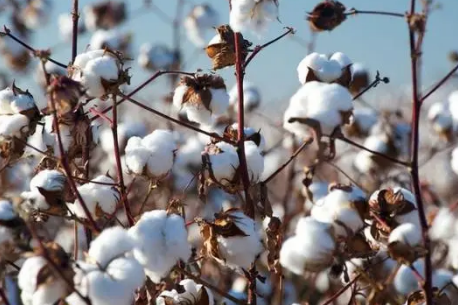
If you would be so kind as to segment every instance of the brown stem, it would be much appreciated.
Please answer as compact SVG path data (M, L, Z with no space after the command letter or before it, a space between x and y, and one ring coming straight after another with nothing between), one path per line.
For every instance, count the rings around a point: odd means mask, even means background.
M73 4L72 19L73 22L72 27L72 61L71 59L72 65L77 55L77 50L78 30L78 22L79 16L78 11L79 1L77 0L73 0Z
M294 29L290 27L286 27L287 31L281 35L274 39L262 45L260 45L256 46L252 53L248 57L245 62L243 66L243 69L245 69L258 53L267 47L276 42L280 40L289 34L294 34Z
M266 184L269 182L274 178L290 164L305 148L313 142L313 138L309 138L296 150L293 153L289 159L273 173L267 178L262 182Z
M236 304L243 305L247 305L242 301L234 297L226 292L206 281L196 276L190 272L183 268L177 267L175 267L175 270L182 274L191 279L195 282L204 286L210 289L218 294L223 297L235 303Z
M180 71L157 71L157 72L141 84L127 95L122 98L121 100L116 103L116 107L117 106L121 104L129 98L131 97L143 89L149 84L153 81L160 76L167 74L178 74L190 76L195 76L195 73L192 73ZM108 112L113 109L113 106L109 106L100 113L104 114ZM91 119L95 121L95 118Z
M215 133L208 132L201 129L192 125L181 121L171 117L154 109L142 104L131 97L127 96L120 92L117 93L126 100L130 101L133 104L138 106L167 120L184 127L217 139L217 140L226 142L233 145L237 144L235 143L229 139L222 137Z
M420 122L421 100L419 94L419 67L418 60L421 53L421 45L416 46L416 41L414 29L410 25L408 20L407 24L409 28L409 40L411 63L412 85L412 120L411 125L412 133L411 152L412 150L411 161L411 172L413 188L417 203L419 217L422 233L424 247L426 251L424 259L425 263L425 279L423 288L426 298L426 305L433 305L432 276L431 249L428 233L428 225L424 206L421 194L421 187L419 173L419 164L418 160L419 152L419 143L420 139L419 128ZM415 13L415 0L411 0L410 15L412 17Z
M458 64L445 76L431 89L426 93L423 96L420 101L422 102L425 100L432 94L442 86L447 80L453 76L458 69Z
M49 61L63 68L67 69L67 65L61 63L53 59L49 56L44 55L43 52L39 52L35 49L17 37L10 32L12 31L5 26L4 27L4 32L0 32L0 36L4 35L9 37L30 51L36 56L40 53L40 56Z
M405 14L393 12L380 11L364 10L358 10L354 8L352 8L344 15L348 15L366 14L375 15L382 15L396 17L404 18L406 17Z
M113 102L112 121L111 127L112 131L114 147L114 154L116 162L117 176L117 181L119 185L121 193L122 202L127 219L130 226L134 226L134 220L133 220L130 207L126 193L126 188L124 182L122 167L120 152L118 136L118 120L117 109L116 105L117 95L113 93L112 98Z
M78 260L79 245L78 230L78 223L76 219L74 221L74 243L73 247L74 259L75 261Z

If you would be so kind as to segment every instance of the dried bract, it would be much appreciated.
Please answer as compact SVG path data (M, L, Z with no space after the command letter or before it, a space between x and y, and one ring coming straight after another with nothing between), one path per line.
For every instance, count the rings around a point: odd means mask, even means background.
M345 12L346 8L343 4L338 1L328 0L322 2L315 6L312 12L308 14L307 19L312 30L317 32L322 31L330 31L339 26L342 22L346 20Z

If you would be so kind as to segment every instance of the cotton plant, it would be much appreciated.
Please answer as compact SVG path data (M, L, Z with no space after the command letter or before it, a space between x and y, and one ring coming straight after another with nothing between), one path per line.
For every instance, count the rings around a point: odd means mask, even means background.
M188 234L185 225L184 220L181 216L174 214L169 214L164 210L154 210L145 213L141 216L138 222L128 232L134 243L133 256L143 267L146 273L154 283L159 283L163 277L166 277L175 265L181 260L185 262L191 257L191 247L187 239Z
M277 0L233 0L230 15L230 25L235 32L243 32L247 30L250 30L256 33L261 33L265 31L269 23L278 19L279 9L278 11L279 4Z
M33 213L34 211L38 212L45 212L51 214L61 215L66 213L64 197L67 180L66 176L61 172L57 170L50 170L46 169L37 173L30 181L30 190L22 192L21 196L24 200L23 206L25 210Z
M168 70L172 69L177 62L177 54L167 46L158 44L154 45L150 43L145 43L141 45L140 50L137 61L139 65L143 68L151 71Z
M336 52L329 57L325 55L314 52L306 56L298 65L297 70L300 83L304 84L311 81L317 81L327 83L338 83L346 87L350 86L351 76L351 71L350 69L352 62L346 55L340 52Z
M226 86L223 79L219 76L215 75L204 74L193 76L195 77L187 76L183 77L175 90L173 98L173 103L176 108L185 111L189 120L201 124L210 124L214 121L215 117L224 114L227 110L229 106L229 96L226 90Z
M257 223L252 219L245 215L241 210L235 209L230 209L216 215L214 220L210 221L202 220L200 223L201 231L201 235L203 239L202 255L210 257L224 265L237 270L249 270L264 250L262 239Z
M89 182L78 187L77 189L83 200L83 203L77 198L73 203L67 203L68 209L78 217L84 219L91 217L95 220L106 216L110 216L116 212L117 205L121 198L121 196L118 190L115 186L115 181L111 178L104 175L100 175ZM86 206L90 215L86 214L83 204Z
M69 285L72 285L73 270L71 267L70 259L67 253L55 243L49 243L44 245L47 252L47 259L42 253L38 252L31 254L23 263L18 275L18 285L21 290L21 300L24 305L52 305L64 298L71 293L71 289ZM66 276L69 280L68 285L61 276ZM61 274L57 273L52 266L54 266L60 270Z
M244 102L244 110L248 112L252 111L258 108L261 102L261 95L259 90L254 84L244 80L243 86ZM231 107L233 108L234 112L238 112L238 86L234 84L234 87L230 90L229 94L230 98L229 102Z
M90 300L91 304L96 305L102 305L106 304L121 305L131 304L134 299L136 289L142 286L145 280L145 273L142 266L130 253L134 248L135 242L126 230L120 227L113 227L104 230L91 244L85 261L76 261L74 266L75 274L74 281L75 287L82 296ZM70 305L79 305L85 303L78 294L74 292L64 300Z
M196 284L193 280L189 279L184 280L180 281L179 285L182 291L181 293L174 289L170 291L167 290L162 292L157 299L156 302L157 305L179 305L184 303L189 304L197 304L214 305L215 303L214 297L212 291L206 287L200 284Z
M195 5L190 12L186 17L183 24L186 30L187 35L189 40L197 47L203 47L206 42L205 37L207 32L213 28L219 26L219 15L217 11L209 4L206 3L204 4Z
M348 90L344 87L338 84L330 84L314 81L305 84L294 94L290 101L289 105L284 114L284 128L300 138L308 138L311 134L311 128L315 129L319 139L322 134L327 135L331 135L335 129L348 123L353 110L352 97Z
M129 171L134 174L139 175L144 175L153 179L160 179L164 177L172 170L175 154L177 147L176 143L173 138L173 134L169 131L165 130L156 130L143 138L136 137L132 137L128 140L125 152L126 164Z
M95 98L101 98L105 97L114 90L121 85L129 82L129 78L127 71L123 70L123 63L121 58L116 54L110 51L104 50L90 50L77 56L73 64L70 69L70 75L73 80L80 82L86 89L87 96L88 95Z

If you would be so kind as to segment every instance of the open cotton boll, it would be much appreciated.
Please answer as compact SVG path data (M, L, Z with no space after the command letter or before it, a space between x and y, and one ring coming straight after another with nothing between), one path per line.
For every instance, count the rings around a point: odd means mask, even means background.
M247 166L249 177L251 183L257 183L262 175L264 168L264 158L260 150L256 144L252 141L245 141L245 151Z
M300 218L296 228L296 235L289 238L283 243L280 253L280 261L281 265L295 274L302 275L305 271L318 272L324 270L332 264L333 260L333 256L336 246L332 233L332 227L328 224L322 223L310 217Z
M342 238L350 237L348 234L348 230L354 234L356 233L364 227L364 222L356 206L357 202L365 200L365 194L359 189L354 186L350 192L342 189L334 189L330 191L328 195L319 200L313 207L311 211L311 216L318 221L325 223L333 224L336 236Z
M133 252L134 257L142 264L151 280L156 283L160 282L161 278L165 277L179 260L187 261L191 254L191 247L187 239L187 231L183 218L175 214L169 215L163 210L154 210L143 214L138 222L129 231L129 235L135 240L135 248Z
M241 32L249 29L257 33L265 31L268 23L278 18L278 2L271 0L234 0L232 3L232 8L230 14L230 27L236 32Z
M104 230L102 232L96 239L91 242L89 250L88 255L91 261L95 261L103 269L109 265L112 260L118 257L123 256L127 253L133 250L135 244L134 241L127 231L121 227L112 227Z
M21 197L23 197L26 201L25 205L27 209L40 210L46 211L52 207L50 206L58 202L54 202L61 196L65 186L66 178L64 174L56 170L42 170L33 177L30 182L30 191L22 192ZM55 196L50 195L55 192Z
M302 84L306 83L311 69L314 74L319 80L323 82L330 83L338 79L342 74L342 69L345 67L340 65L349 61L347 57L341 53L334 53L337 54L342 54L343 56L337 55L339 56L329 58L325 55L314 52L306 56L298 65L297 69L299 80Z
M21 290L21 299L24 305L53 305L61 298L67 296L67 285L59 278L58 278L51 282L39 283L41 270L47 265L47 261L42 256L34 256L25 260L18 275L18 285Z
M421 229L413 224L409 223L404 223L395 228L389 235L389 243L397 242L409 246L413 247L418 245L422 243Z
M213 9L210 5L206 4L201 4L193 7L193 8L189 15L185 19L183 24L186 30L188 39L197 47L203 47L205 44L205 39L204 35L207 30L217 27L219 24L219 16L217 11Z
M117 189L113 185L99 184L104 183L115 184L115 181L107 176L101 175L92 180L99 183L94 183L90 182L78 187L78 191L80 194L93 219L98 219L104 216L113 214L116 210L117 203L120 199L120 195ZM73 204L68 204L69 209L73 211L77 217L84 218L88 218L81 204L77 198Z
M24 111L35 108L36 106L35 102L33 98L30 94L26 94L14 92L12 88L8 87L0 91L0 115L9 114L18 114Z
M446 104L442 103L436 103L432 104L428 112L428 119L431 123L434 130L440 133L450 129L453 127L453 118Z
M21 137L22 133L28 131L29 120L26 115L18 114L11 115L0 115L0 136L12 137L16 136L17 137Z
M226 184L233 180L236 171L239 166L239 160L236 148L228 143L223 142L219 142L214 145L216 148L214 153L210 152L209 157L211 165L212 172L215 178L218 182L222 184Z
M340 126L347 123L347 114L350 114L353 109L352 101L352 97L348 90L339 84L329 84L313 81L307 83L300 88L290 100L290 104L284 116L284 127L300 137L304 137L304 135L308 135L308 126L297 122L291 123L288 121L292 118L312 119L316 121L320 124L322 132L328 135L332 133L336 127Z
M153 45L149 43L143 43L140 48L140 52L138 58L138 63L141 67L152 70L157 70L170 69L176 61L176 54L166 46L162 45Z
M304 206L307 211L312 209L315 204L322 198L326 196L328 194L329 182L317 181L316 182L311 183L307 190L305 186L303 187L302 192L303 195L306 199L304 205ZM308 196L308 190L309 191L313 197L313 203L311 200Z
M447 207L440 207L429 229L429 235L432 240L440 240L445 241L452 238L455 234L455 229L457 220L453 212Z
M247 81L243 82L244 105L244 110L249 111L253 110L258 107L261 101L261 96L259 91L257 87L253 84ZM230 98L229 102L233 109L237 112L238 110L238 88L237 84L230 90L229 94Z
M147 133L146 127L144 123L140 122L126 121L128 122L123 122L118 124L118 141L121 151L123 150L129 138L134 136L141 137L145 136ZM101 146L104 152L111 155L114 150L114 144L112 131L109 127L101 131L99 137Z
M375 155L367 151L359 151L354 159L354 163L353 163L355 167L360 173L369 174L373 173L378 167L378 165L374 159ZM389 150L388 141L385 135L371 135L364 140L363 146L373 151L385 154Z
M190 304L188 305L198 304L213 305L215 304L214 297L210 289L207 288L200 284L196 284L193 280L189 279L181 280L179 286L185 291L179 292L174 289L170 291L164 291L161 293L156 301L157 305L171 305Z
M256 257L262 253L264 249L261 236L255 221L247 216L242 211L235 210L230 211L230 215L238 229L242 231L247 236L234 236L228 237L218 236L217 239L219 247L219 251L221 256L227 265L233 268L244 268L245 270L249 270Z

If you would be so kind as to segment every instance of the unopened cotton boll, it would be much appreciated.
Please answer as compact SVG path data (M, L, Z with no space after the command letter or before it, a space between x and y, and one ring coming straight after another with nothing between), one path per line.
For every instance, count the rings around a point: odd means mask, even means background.
M135 240L135 247L133 253L134 257L143 265L147 274L153 282L159 283L161 279L167 275L175 264L180 260L187 261L191 254L191 247L187 239L187 232L184 219L178 215L173 214L169 215L163 210L153 210L142 215L140 219L129 231L130 236Z
M226 211L230 216L237 228L243 232L246 236L230 236L226 237L222 236L218 236L217 239L219 247L219 253L227 265L234 268L244 268L245 270L249 270L256 257L261 254L264 249L261 236L255 221L247 216L241 210L233 210L231 211Z
M326 55L317 53L314 52L306 56L298 65L297 69L299 80L302 84L304 84L309 81L318 80L327 83L331 83L335 81L341 77L344 69L352 64L351 60L344 54L339 52L335 53L329 58Z
M318 272L327 268L333 263L333 255L336 248L336 244L333 235L333 228L328 224L322 223L310 217L300 218L296 228L296 235L289 238L283 243L280 253L280 262L283 267L298 275L302 275L305 271Z
M299 137L309 137L309 127L305 124L300 123L297 119L310 119L316 121L320 126L323 134L329 135L338 127L347 123L350 115L353 109L352 101L352 97L348 90L339 84L330 84L313 81L307 83L300 88L291 99L289 106L284 115L284 127ZM294 123L289 121L293 119L297 120Z
M156 305L179 305L185 303L191 305L195 304L214 305L215 303L213 294L211 290L200 284L196 284L193 280L189 279L181 280L179 286L185 291L179 292L174 289L170 291L164 291L161 293L156 301Z
M33 177L30 182L30 191L24 191L21 195L26 201L26 209L39 210L45 211L49 209L54 205L59 204L58 200L61 196L65 186L66 178L64 174L56 170L42 170Z
M229 98L224 81L221 77L216 75L205 74L192 77L187 76L182 78L180 83L175 90L173 98L173 104L177 109L185 111L189 120L201 124L211 125L213 122L215 117L224 114L227 110L229 106Z
M232 3L232 8L230 14L230 27L236 32L241 32L249 29L257 33L262 32L265 30L268 23L278 18L278 2L275 0L234 0Z
M244 106L244 111L251 111L255 109L260 105L261 99L261 95L259 89L253 84L247 81L243 82ZM237 84L229 91L230 100L230 104L234 110L234 111L238 112L238 88Z
M89 182L78 187L78 191L80 194L93 219L98 219L104 216L113 214L116 210L117 203L120 199L120 195L117 189L114 187L115 181L109 177L102 175L92 180L96 183ZM69 209L73 211L77 217L84 218L88 218L79 200L77 198L73 204L68 204ZM99 184L104 183L106 184Z
M120 85L121 63L118 58L111 53L104 50L94 50L80 54L76 57L71 69L70 76L75 80L80 82L87 90L87 94L90 96L99 98L104 96L108 93L106 84L116 84Z
M146 174L148 176L154 178L163 178L172 169L174 158L174 153L177 148L173 135L170 131L162 130L156 130L142 139L138 137L133 137L129 139L126 148L126 165L130 171L138 175Z
M356 233L364 227L364 222L358 210L357 205L358 204L365 201L365 195L363 191L356 187L351 187L351 190L337 188L331 189L328 195L319 200L313 207L311 211L311 216L315 219L321 222L333 224L336 236L342 238L347 238L349 233L354 234Z

